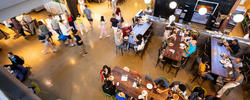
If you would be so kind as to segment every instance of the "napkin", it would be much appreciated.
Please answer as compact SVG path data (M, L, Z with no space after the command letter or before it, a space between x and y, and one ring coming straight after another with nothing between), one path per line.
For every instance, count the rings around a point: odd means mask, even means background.
M122 75L121 80L122 81L127 81L128 77L128 75Z

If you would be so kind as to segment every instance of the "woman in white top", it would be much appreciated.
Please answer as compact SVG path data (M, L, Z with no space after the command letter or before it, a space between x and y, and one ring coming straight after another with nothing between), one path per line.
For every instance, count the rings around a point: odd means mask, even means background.
M165 30L163 40L165 40L169 39L170 35L171 35L172 29L171 27L165 27Z
M102 37L104 33L106 37L109 37L110 35L107 30L106 23L106 19L105 21L104 16L101 16L100 24L99 28L100 26L101 32L99 38L103 38Z
M62 22L64 21L60 20L59 22L59 26L61 30L63 35L67 37L67 39L65 43L66 44L70 44L71 42L71 46L74 46L74 44L72 40L72 38L70 34L70 32L71 28L66 24Z
M121 11L119 7L118 6L115 13L116 17L116 18L119 22L118 28L121 28L122 26L122 18Z

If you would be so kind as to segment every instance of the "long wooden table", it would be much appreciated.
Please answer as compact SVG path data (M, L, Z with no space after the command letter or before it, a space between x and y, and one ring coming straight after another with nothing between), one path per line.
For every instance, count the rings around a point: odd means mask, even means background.
M220 40L215 38L211 38L211 72L215 74L220 76L227 77L228 75L228 70L222 66L224 65L220 63L221 58L222 60L221 54L223 54L223 53L229 56L229 57L233 58L235 57L230 56L230 52L228 51L224 45L223 46L219 46L218 43L219 41L220 43Z
M135 39L137 35L142 34L140 35L144 35L148 29L149 29L152 24L152 22L145 22L141 25L138 25L140 24L135 25L133 29L132 28L132 32L134 32L134 34L133 35L129 35L129 37L128 42L132 44L135 44L134 38Z
M146 84L149 83L153 83L149 81L148 81L143 78L141 78L142 82L142 86L141 84L138 88L133 87L133 84L136 80L138 76L129 72L126 71L121 68L117 67L116 67L112 69L112 74L114 77L114 81L115 83L119 82L119 86L117 86L117 89L132 97L137 98L138 98L138 96L142 94L140 93L144 90L146 90L148 93L148 99L153 98L155 100L166 100L168 96L168 93L167 92L160 94L153 92L153 90L150 90L146 88ZM128 75L128 80L126 81L121 81L122 74L123 75Z
M180 37L177 33L176 38L176 40L175 41L171 39L170 38L170 43L172 43L175 45L171 46L166 46L166 48L164 54L165 57L176 61L180 62L183 54L185 52L183 48L182 50L180 47L180 43L185 43L181 41L181 35ZM175 52L174 53L170 52L170 48L171 49L175 50Z

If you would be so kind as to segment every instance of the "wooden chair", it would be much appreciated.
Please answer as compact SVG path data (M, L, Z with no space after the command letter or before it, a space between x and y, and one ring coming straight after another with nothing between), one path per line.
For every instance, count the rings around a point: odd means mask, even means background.
M163 59L164 57L161 58L160 56L162 52L161 48L159 48L158 53L158 58L155 66L156 68L161 61L162 65L163 71L164 69L166 64L167 64L166 60Z
M107 96L108 97L112 98L110 99L113 100L113 98L116 96L112 96L104 92L103 93L105 97L105 100L107 100Z
M180 64L177 62L172 62L170 68L169 66L168 74L172 69L172 68L176 70L175 74L175 78L176 77L178 73L181 68Z

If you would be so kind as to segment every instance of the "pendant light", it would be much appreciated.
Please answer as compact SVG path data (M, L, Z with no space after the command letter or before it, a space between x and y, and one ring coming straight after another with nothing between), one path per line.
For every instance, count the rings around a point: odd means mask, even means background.
M169 6L171 9L175 9L177 6L177 2L173 1L172 0L169 4Z
M244 16L241 14L237 14L233 16L233 21L237 23L243 21L244 20Z
M200 15L205 15L207 12L207 8L203 7L199 9L198 12Z

